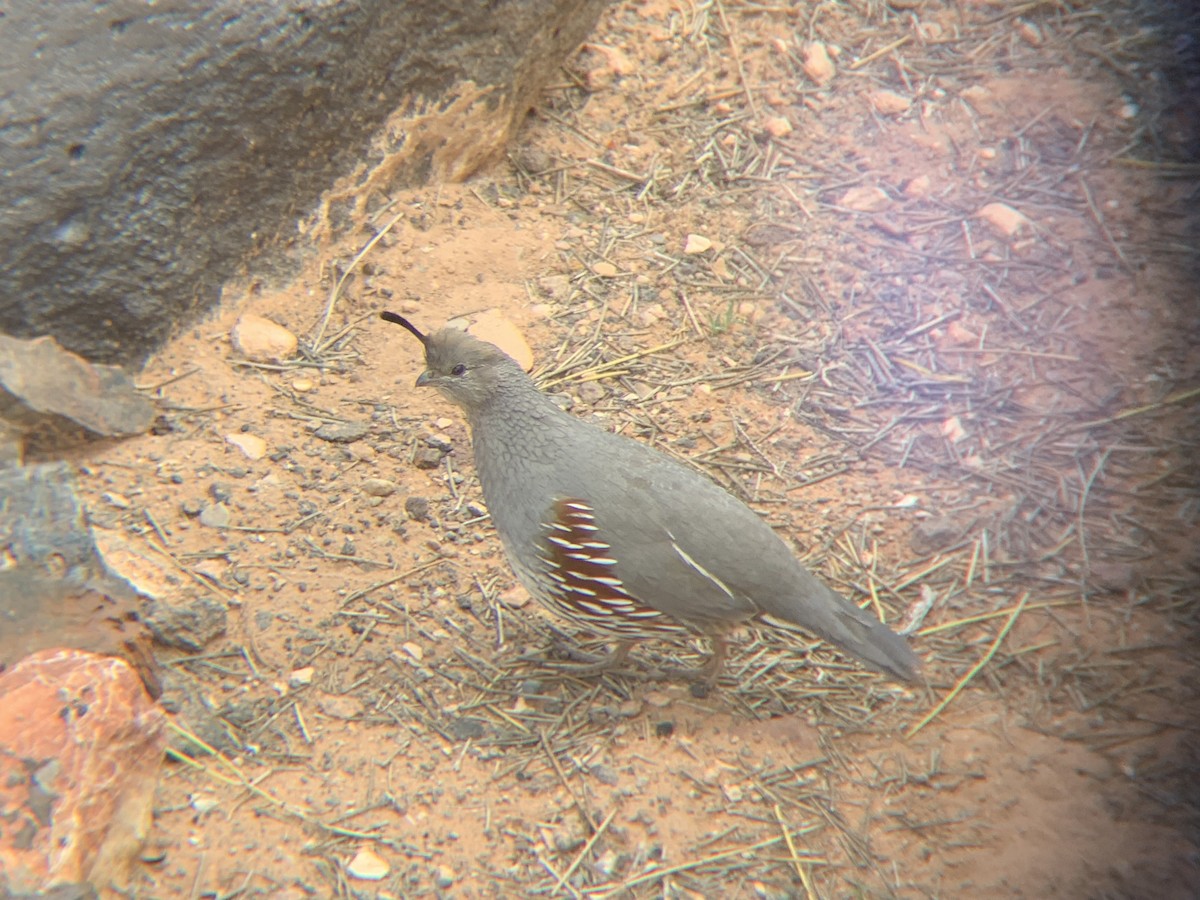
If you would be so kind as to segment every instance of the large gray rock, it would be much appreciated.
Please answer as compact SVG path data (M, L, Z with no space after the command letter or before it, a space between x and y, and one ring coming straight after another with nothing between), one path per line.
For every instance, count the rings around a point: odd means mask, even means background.
M605 0L514 0L411 3L394 0L259 2L248 0L111 0L15 0L0 13L0 328L22 338L52 333L65 346L95 361L140 362L174 327L215 302L219 286L265 246L295 239L297 220L317 208L324 228L333 214L361 215L376 192L398 185L464 177L498 153L548 77L593 26Z

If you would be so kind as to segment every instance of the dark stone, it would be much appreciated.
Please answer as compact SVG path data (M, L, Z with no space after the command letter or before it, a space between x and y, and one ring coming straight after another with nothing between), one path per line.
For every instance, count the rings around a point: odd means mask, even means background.
M420 522L429 519L430 503L426 497L411 495L405 499L405 511L412 520Z
M213 640L225 632L227 615L225 607L217 601L206 598L197 598L185 606L153 601L142 617L157 642L190 652L198 652Z
M434 469L439 467L443 459L447 454L443 451L429 446L423 446L416 449L413 456L413 461L415 466L420 469Z
M448 724L447 731L451 737L459 741L476 740L483 738L487 733L484 722L479 719L470 717L461 717L455 719Z
M942 550L961 539L963 532L962 527L951 518L944 516L935 516L918 522L910 536L910 547L917 553L930 553Z
M497 155L542 86L594 25L604 0L500 0L490 3L397 3L392 0L267 2L174 0L168 3L16 0L3 9L4 53L0 55L0 169L6 206L0 221L0 330L22 337L53 333L63 345L95 361L138 362L180 325L214 304L222 284L260 251L297 238L297 218L318 210L311 224L321 231L363 222L372 196L398 185L462 179Z
M368 434L370 430L369 424L360 422L340 422L338 423L328 423L323 425L314 432L315 436L322 440L339 443L349 443L359 440Z

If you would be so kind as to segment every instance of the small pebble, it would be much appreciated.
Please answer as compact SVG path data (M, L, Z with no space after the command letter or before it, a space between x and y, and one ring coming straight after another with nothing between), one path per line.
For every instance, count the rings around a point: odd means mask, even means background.
M378 478L367 478L362 483L362 491L372 497L388 497L396 491L398 486L395 482L386 479Z
M338 423L326 423L317 429L314 434L318 439L336 443L351 443L364 437L370 430L369 424L361 422L340 422Z
M806 75L816 84L820 86L830 81L836 75L836 68L824 43L819 41L811 41L806 44L802 53L802 68Z
M882 210L888 207L891 202L887 193L877 186L860 185L851 188L842 195L839 205L856 211L873 212Z
M998 202L992 202L980 209L977 215L1001 235L1010 238L1029 226L1029 219L1023 214L1009 205Z
M228 507L223 503L218 503L205 506L203 510L199 513L199 520L202 525L213 528L223 528L228 526L230 521L230 513Z
M239 433L226 435L226 441L240 450L250 460L260 460L266 455L267 447L266 441L256 435Z
M390 867L386 861L368 847L361 848L347 866L346 872L353 878L361 880L375 881L382 880L390 871Z
M405 499L405 510L409 517L415 521L421 522L426 521L429 517L430 503L428 499L420 496L411 495Z
M779 138L789 135L793 130L793 126L787 118L782 116L769 116L764 121L764 130L773 137Z
M246 313L240 317L231 332L230 338L235 351L245 359L258 362L277 363L283 362L295 354L298 344L298 338L286 328L266 318L250 313Z
M870 102L875 110L884 115L895 115L908 111L911 106L911 101L908 97L893 91L882 89L870 93Z

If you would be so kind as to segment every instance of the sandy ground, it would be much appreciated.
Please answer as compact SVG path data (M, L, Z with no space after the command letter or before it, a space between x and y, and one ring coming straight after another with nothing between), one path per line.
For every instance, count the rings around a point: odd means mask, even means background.
M232 285L221 313L173 341L140 375L165 410L159 434L77 452L92 523L168 566L170 602L227 611L224 633L198 651L160 650L179 727L220 751L208 755L182 734L159 788L153 837L130 897L1191 897L1197 895L1196 491L1196 111L1181 101L1195 50L1144 8L918 2L776 5L619 2L530 119L511 158L466 184L371 197L371 218L346 229L292 283ZM740 632L721 686L707 697L659 669L700 662L701 646L647 643L624 672L578 678L561 659L590 636L544 616L517 586L484 514L463 419L435 395L412 388L422 365L415 340L375 316L391 308L432 329L452 316L497 308L525 333L546 388L563 394L573 411L695 462L758 509L823 577L897 626L913 623L929 686L902 690L796 634ZM249 310L299 333L308 353L282 366L245 365L229 347L231 325ZM390 228L329 300L351 260L387 222ZM229 437L258 436L266 454L251 460ZM359 437L339 443L317 429L349 423Z

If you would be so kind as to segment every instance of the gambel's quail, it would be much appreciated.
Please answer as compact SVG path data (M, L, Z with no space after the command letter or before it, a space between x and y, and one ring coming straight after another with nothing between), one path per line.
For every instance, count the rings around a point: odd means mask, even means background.
M689 632L709 636L714 650L705 672L714 681L725 658L725 632L742 622L764 616L803 627L895 680L912 681L919 677L920 661L904 640L870 614L839 596L802 566L775 532L745 504L697 472L632 439L610 433L566 413L537 388L525 371L502 351L459 330L445 329L425 335L400 315L384 311L382 319L404 326L424 344L426 366L415 385L433 387L465 411L472 437L475 463L487 507L515 573L530 594L545 606L590 630L609 634L618 641L615 659L622 660L634 640Z

